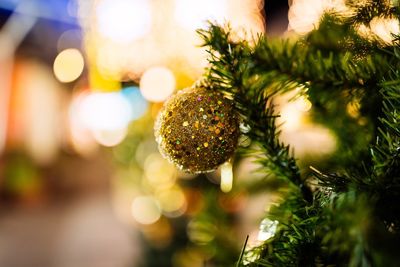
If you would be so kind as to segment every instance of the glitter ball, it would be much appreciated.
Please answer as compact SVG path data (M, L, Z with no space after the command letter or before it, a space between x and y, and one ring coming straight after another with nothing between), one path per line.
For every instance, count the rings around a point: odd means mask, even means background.
M157 118L155 128L155 134L161 154L180 169L190 173L197 173L208 172L214 170L221 164L228 160L233 154L237 146L239 134L239 119L233 106L233 102L225 97L217 91L212 91L208 89L197 87L182 90L170 98L164 105Z

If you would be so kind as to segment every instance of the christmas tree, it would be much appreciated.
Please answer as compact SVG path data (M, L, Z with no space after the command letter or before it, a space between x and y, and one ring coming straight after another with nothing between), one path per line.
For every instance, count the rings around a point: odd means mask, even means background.
M347 1L345 12L325 12L317 28L303 37L294 39L271 39L265 36L258 36L253 43L241 40L229 28L211 24L208 30L199 31L209 52L209 66L200 87L221 92L234 103L235 110L240 115L242 132L252 143L238 149L241 156L253 155L260 166L259 171L264 174L264 178L248 184L249 188L265 189L274 184L282 198L265 216L261 228L270 236L258 247L248 247L244 239L243 253L238 257L237 266L398 266L400 259L398 252L400 243L400 178L399 174L400 140L400 84L399 61L400 57L399 36L393 34L389 43L369 33L371 22L377 19L387 20L399 19L399 1ZM315 166L300 167L292 149L280 140L280 127L277 122L280 115L276 110L276 96L295 91L295 97L306 97L312 104L311 114L314 121L331 129L337 138L337 147L334 153ZM217 264L225 267L233 263L228 260ZM216 255L225 253L222 245ZM218 216L209 211L209 217Z

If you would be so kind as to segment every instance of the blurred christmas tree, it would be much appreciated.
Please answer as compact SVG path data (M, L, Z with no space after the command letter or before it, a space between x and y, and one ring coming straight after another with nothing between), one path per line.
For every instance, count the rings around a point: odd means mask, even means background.
M242 120L242 134L250 139L251 143L242 148L243 153L254 155L265 178L246 185L248 191L274 188L283 199L267 213L260 227L264 242L258 247L245 246L245 253L239 257L238 266L398 266L400 256L397 252L400 244L400 178L399 173L400 129L399 125L400 89L399 61L400 57L399 36L394 34L382 38L372 33L371 28L378 23L384 28L392 23L397 27L400 9L398 1L347 1L340 12L326 12L315 30L296 40L271 39L260 35L255 42L241 41L227 28L211 25L209 29L199 31L210 54L209 59L210 65L202 85L211 90L218 90L232 100ZM295 91L295 98L306 98L313 106L311 113L314 121L327 127L334 132L337 139L337 151L314 166L302 170L290 148L280 140L280 128L277 122L279 115L275 108L278 95ZM225 240L216 239L207 244L216 246L214 266L231 266L234 260L223 258ZM218 221L224 216L210 208L201 215L221 232L224 220ZM215 194L209 194L208 198L215 198Z

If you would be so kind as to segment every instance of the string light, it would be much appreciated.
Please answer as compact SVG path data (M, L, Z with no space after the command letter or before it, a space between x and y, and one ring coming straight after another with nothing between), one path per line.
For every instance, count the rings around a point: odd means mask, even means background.
M225 162L221 167L221 182L220 186L221 190L222 191L226 193L230 191L231 191L233 183L233 176L232 163L228 162Z

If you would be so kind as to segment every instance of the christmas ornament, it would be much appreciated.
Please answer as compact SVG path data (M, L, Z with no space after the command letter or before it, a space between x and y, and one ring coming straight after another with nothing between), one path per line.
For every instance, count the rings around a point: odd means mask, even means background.
M164 105L158 116L155 127L155 135L162 155L179 168L187 172L194 173L208 172L214 170L221 164L227 161L232 155L237 147L238 139L240 133L238 116L234 110L232 101L226 98L219 92L201 87L193 87L180 91L169 99Z

